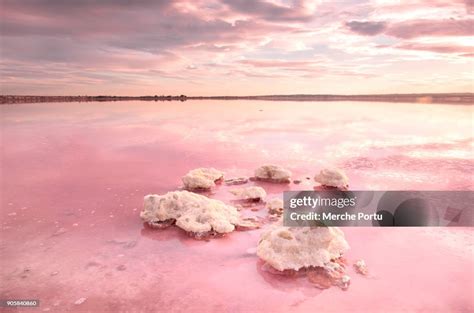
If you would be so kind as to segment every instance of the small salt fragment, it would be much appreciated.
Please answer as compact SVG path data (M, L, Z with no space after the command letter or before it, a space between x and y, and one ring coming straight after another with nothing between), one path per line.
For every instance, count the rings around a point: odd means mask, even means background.
M361 260L356 261L355 265L354 263L354 267L357 273L358 273L365 276L368 275L368 269L366 264L364 260L361 259Z
M227 179L223 182L227 185L237 185L246 184L249 180L248 178L244 177L239 177L237 178Z
M351 278L347 275L343 275L341 278L340 282L339 287L344 290L347 290L350 284Z
M255 186L251 186L253 187L249 187L231 190L230 192L235 195L235 196L241 200L256 201L261 201L265 199L266 195L266 194L265 190L261 187Z
M51 276L55 276L60 273L57 271L54 272L53 272L49 275Z
M72 224L72 226L76 227L80 224L77 223L73 223L75 224Z
M283 207L284 205L282 200L277 198L274 198L267 202L266 207L268 209L268 213L274 215L278 215L278 216L283 214Z
M15 216L18 214L15 212L10 212L12 213L8 213L8 216Z
M345 173L342 170L334 168L326 168L321 170L319 174L315 175L314 180L324 186L335 187L341 189L347 189L349 184L349 180Z
M75 305L79 305L83 303L88 299L83 297L81 298L80 298L74 302Z

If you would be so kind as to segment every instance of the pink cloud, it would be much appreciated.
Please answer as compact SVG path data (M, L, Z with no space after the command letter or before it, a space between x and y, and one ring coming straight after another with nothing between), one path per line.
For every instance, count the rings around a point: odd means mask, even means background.
M308 22L314 18L315 10L315 6L312 5L313 1L303 0L299 0L293 1L291 5L286 6L277 4L269 1L259 0L223 0L223 3L227 4L232 10L240 13L258 17L270 21Z
M383 32L386 28L386 23L384 22L370 21L350 21L345 23L346 26L352 31L358 34L371 36L379 34Z
M411 20L395 23L391 23L379 21L350 21L345 23L346 27L353 32L362 35L375 36L373 35L383 34L402 39L409 39L428 36L436 37L449 36L469 36L474 35L474 19L464 19L460 20L450 19L445 20Z
M385 32L388 35L399 38L406 39L427 36L434 36L438 37L443 36L470 36L474 35L474 19L457 20L449 19L447 20L421 20L407 21L390 25Z
M468 56L472 55L474 50L473 47L456 45L450 45L432 44L410 43L402 43L394 46L394 48L406 50L428 51L432 52L441 53L453 53L460 54L464 56Z
M312 61L296 61L276 60L241 60L240 63L253 66L255 67L266 68L299 68L303 66L304 67L315 65L316 64Z

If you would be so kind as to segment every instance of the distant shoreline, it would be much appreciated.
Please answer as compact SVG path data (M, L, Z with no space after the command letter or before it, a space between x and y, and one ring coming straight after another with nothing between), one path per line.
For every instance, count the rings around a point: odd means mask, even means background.
M361 95L312 95L306 94L284 95L239 96L187 96L183 95L175 96L81 96L37 96L3 95L0 96L0 104L29 103L52 102L99 102L122 101L176 101L199 100L254 100L277 101L361 101L384 102L428 103L465 104L474 104L474 93L418 93L416 94L383 94Z

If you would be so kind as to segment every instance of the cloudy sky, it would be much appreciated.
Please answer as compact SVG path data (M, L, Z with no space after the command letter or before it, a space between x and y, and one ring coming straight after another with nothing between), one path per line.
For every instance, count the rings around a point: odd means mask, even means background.
M328 93L340 94L424 92L474 92L474 17L474 0L373 0L369 1L355 0L310 1L298 0L96 0L1 0L1 45L0 81L3 94L75 95L80 94L151 95L158 94L225 95Z

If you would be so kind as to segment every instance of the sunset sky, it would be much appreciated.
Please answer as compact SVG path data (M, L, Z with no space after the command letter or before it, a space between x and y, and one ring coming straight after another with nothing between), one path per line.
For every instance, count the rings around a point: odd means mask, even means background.
M157 1L149 0L73 0L1 0L1 94L71 95L152 95L159 94L218 95L307 94L327 93L340 94L430 92L473 92L474 73L474 0L448 0L401 1L379 0L367 1L209 0Z

